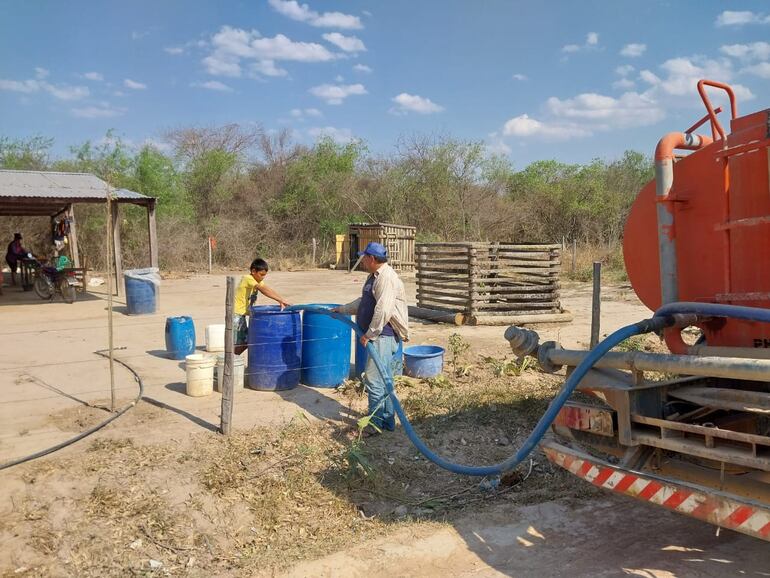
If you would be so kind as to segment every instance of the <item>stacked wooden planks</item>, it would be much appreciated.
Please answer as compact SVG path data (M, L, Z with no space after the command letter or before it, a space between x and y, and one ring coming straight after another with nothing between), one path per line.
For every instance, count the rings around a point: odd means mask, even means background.
M517 244L494 242L464 242L459 243L424 243L416 245L417 285L417 303L419 307L441 311L464 313L468 323L495 322L494 317L506 318L505 323L508 318L542 316L543 321L566 321L559 299L560 244Z

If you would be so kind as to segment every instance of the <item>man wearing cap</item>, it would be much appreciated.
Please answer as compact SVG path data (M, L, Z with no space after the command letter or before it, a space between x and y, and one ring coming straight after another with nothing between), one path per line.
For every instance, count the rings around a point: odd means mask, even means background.
M359 339L363 346L372 343L392 381L394 372L394 365L398 364L400 370L400 360L393 360L401 341L409 341L408 320L408 307L403 283L396 272L387 262L387 250L381 243L370 242L363 251L358 253L361 265L370 274L363 286L361 298L335 309L339 312L356 315L356 323L365 334ZM369 413L376 432L383 430L393 431L395 427L395 416L392 402L387 392L384 380L370 355L365 368L364 379L368 394Z
M16 274L18 267L19 261L27 257L29 252L22 246L22 237L21 233L15 233L13 240L7 247L6 260L7 263L10 268L11 272L12 285L16 285Z

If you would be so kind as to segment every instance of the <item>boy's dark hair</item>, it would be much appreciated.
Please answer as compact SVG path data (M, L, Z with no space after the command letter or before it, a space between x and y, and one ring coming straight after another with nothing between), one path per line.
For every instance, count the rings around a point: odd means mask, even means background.
M377 263L387 263L387 257L383 257L373 256L373 257Z
M254 270L259 271L268 271L269 267L268 263L264 259L258 258L251 262L250 271Z

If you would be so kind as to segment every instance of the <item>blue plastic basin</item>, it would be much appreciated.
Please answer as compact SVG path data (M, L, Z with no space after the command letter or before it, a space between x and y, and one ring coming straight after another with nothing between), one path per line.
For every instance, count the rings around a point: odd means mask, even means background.
M419 378L428 378L435 377L441 374L443 370L443 361L445 349L439 346L425 345L407 347L404 351L404 373L408 376Z

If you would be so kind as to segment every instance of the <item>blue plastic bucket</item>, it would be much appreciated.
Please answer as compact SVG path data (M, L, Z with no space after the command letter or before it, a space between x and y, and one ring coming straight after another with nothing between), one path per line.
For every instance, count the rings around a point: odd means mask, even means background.
M357 334L353 335L356 340L355 357L355 376L360 377L362 373L364 373L368 359L368 352L365 347L361 344ZM392 360L394 376L402 375L403 371L403 341L399 341L397 350Z
M186 356L195 353L196 340L194 324L192 318L188 316L179 316L166 318L165 333L165 342L167 353L171 359L183 360Z
M302 337L302 367L301 380L303 384L316 387L334 387L340 384L348 377L350 369L351 345L351 330L350 326L323 313L305 310L303 314ZM312 307L330 309L337 306L336 304L313 304Z
M443 370L443 359L445 351L443 347L430 345L411 346L404 350L404 373L408 376L419 378L428 378L435 377L441 374Z
M130 315L151 314L156 312L156 285L149 279L146 280L124 274L127 312Z
M246 373L246 381L249 388L268 391L285 390L295 388L300 383L301 365L302 326L300 311L280 310L280 306L253 306L251 310L248 332L248 365Z

